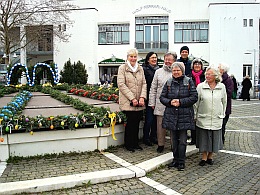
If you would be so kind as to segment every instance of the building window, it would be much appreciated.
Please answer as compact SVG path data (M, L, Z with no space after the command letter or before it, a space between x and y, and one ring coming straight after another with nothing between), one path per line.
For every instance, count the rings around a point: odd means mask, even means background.
M40 34L42 35L40 37L39 35L38 42L38 51L53 51L53 27L51 26L46 26L45 28L41 30Z
M247 76L248 74L251 79L252 77L252 65L250 64L244 64L243 67L243 77Z
M98 25L98 44L129 44L129 24L113 24L107 25L107 24L105 25Z
M141 17L136 17L135 20L135 26L136 34L135 47L138 49L148 49L146 50L153 49L159 49L167 50L168 48L168 16L145 16Z
M249 26L252 27L253 27L253 19L249 19Z
M204 42L208 42L208 35L209 23L207 22L175 22L175 43L181 43Z
M243 27L247 27L247 19L243 19Z

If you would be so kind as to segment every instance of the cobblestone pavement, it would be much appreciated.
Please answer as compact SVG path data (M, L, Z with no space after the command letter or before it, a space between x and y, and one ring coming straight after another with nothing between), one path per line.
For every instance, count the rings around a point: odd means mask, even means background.
M260 127L259 123L260 113L260 101L245 101L235 100L233 103L233 112L229 120L227 127L225 146L222 151L214 155L214 166L207 165L201 168L198 164L201 156L198 152L187 157L185 171L178 171L175 169L169 169L165 166L161 166L157 169L146 174L146 177L151 179L181 194L187 195L192 194L260 194ZM16 164L9 164L3 174L0 178L0 182L6 182L65 175L122 167L98 152L88 152L79 154L66 154L56 157L51 156L43 158L42 157L25 159ZM49 192L35 193L38 194L163 194L162 192L142 182L141 178L128 179L92 185L91 183L69 189L65 189ZM149 147L141 145L145 150L133 153L127 152L123 147L110 148L109 152L117 156L134 165L158 156L156 152L156 146ZM164 153L170 152L170 145L168 140Z

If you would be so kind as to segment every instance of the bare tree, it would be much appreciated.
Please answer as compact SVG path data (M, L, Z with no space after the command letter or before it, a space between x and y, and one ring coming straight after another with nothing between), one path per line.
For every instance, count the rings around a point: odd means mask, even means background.
M1 0L0 5L0 44L4 49L3 53L9 54L12 52L18 51L21 47L21 43L26 35L26 41L22 45L22 47L25 47L36 40L39 41L45 37L43 36L51 32L51 36L59 39L64 42L68 41L70 35L65 31L60 28L73 23L70 19L68 15L70 11L77 8L77 7L61 0ZM23 28L25 33L21 33L21 28Z

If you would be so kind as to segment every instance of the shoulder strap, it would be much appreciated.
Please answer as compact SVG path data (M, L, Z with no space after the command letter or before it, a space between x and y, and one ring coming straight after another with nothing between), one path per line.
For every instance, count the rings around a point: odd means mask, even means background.
M190 77L184 76L183 82L184 86L188 86L188 89L190 89L190 82L189 84L190 80Z
M167 82L168 92L170 89L173 78L172 77L168 79Z

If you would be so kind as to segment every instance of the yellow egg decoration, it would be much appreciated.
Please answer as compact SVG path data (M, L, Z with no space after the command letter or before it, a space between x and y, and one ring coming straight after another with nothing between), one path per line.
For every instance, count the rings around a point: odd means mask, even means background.
M17 125L15 125L15 130L18 130L19 128L19 126Z
M64 126L65 122L64 124L64 121L61 121L61 126Z
M79 125L78 123L75 123L75 124L76 129Z

